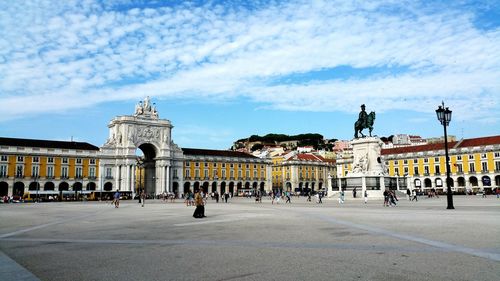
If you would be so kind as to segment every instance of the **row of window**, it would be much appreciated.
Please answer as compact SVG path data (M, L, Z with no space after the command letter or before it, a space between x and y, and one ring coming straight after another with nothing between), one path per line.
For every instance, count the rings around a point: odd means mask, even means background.
M463 173L463 164L459 163L455 164L454 164L457 173ZM469 163L469 173L473 173L477 171L476 170L475 163L471 162L473 163ZM489 171L487 162L483 162L482 161L481 166L483 172ZM500 171L500 161L495 161L495 171ZM434 170L435 174L440 174L440 167L439 165L435 165ZM424 166L424 174L430 174L429 171L429 166ZM418 167L414 167L414 175L419 175L419 169ZM399 172L399 168L397 167L393 169L396 175L401 175ZM408 167L404 167L404 170L403 175L408 175Z
M40 163L40 157L38 156L32 156L32 162L35 163ZM17 156L17 162L19 163L23 163L25 159L25 156ZM3 162L7 162L9 158L5 155L1 155L0 157L0 161ZM47 157L47 163L49 164L53 164L54 162L54 157ZM63 157L61 161L62 161L63 164L68 164L69 162L69 158ZM93 159L89 159L90 166L91 165L95 165L96 163L96 159L91 158ZM82 164L82 158L75 158L76 164Z
M207 168L211 166L214 168L216 168L218 167L218 163L201 163L201 166ZM200 167L200 162L195 162L195 167ZM226 167L226 163L220 163L221 167L224 168ZM231 163L229 164L230 168L234 168L235 164L233 163ZM185 167L190 167L190 162L186 162L185 165ZM245 164L246 168L248 169L250 168L250 164ZM236 165L239 167L237 168L241 168L242 166L242 164L240 163ZM257 165L255 163L252 168L257 169ZM264 165L260 165L260 169L264 169Z
M24 177L24 165L18 164L15 171L15 177ZM54 171L54 166L46 166L46 178L53 178L55 174ZM0 177L7 177L8 173L8 165L0 165ZM35 165L31 167L31 175L34 177L38 177L40 174L40 167ZM61 171L61 178L68 178L69 172L69 167L65 166L60 167ZM76 178L83 178L83 169L80 165L79 167L74 167L75 175ZM96 177L96 167L88 167L88 177Z
M194 177L199 179L200 175L200 171L199 169L195 169L194 173L195 171ZM186 169L185 172L185 177L190 178L191 176L190 169ZM205 178L206 178L210 177L208 169L205 169L203 174ZM219 177L218 171L217 170L213 170L213 175L212 173L213 178ZM221 178L226 178L226 170L222 170L221 173ZM258 172L254 170L253 173L253 178L257 178L258 176ZM231 170L229 174L231 174L229 176L230 178L234 178L234 170ZM245 174L246 178L250 178L250 172L248 169ZM242 171L238 169L238 177L241 178L242 176ZM261 170L261 178L265 178L265 172ZM176 172L174 169L174 173Z
M476 157L472 154L468 155L468 157L469 160L474 160L475 158ZM488 154L485 153L481 154L481 159L487 159L487 155ZM495 158L500 158L500 152L495 152ZM458 155L457 157L456 155L457 161L461 161L462 159L462 155ZM440 158L439 157L435 157L434 160L434 162L440 162ZM429 158L424 158L424 163L428 163L429 162ZM418 159L413 159L413 163L416 164L418 164ZM403 164L408 164L408 160L406 158L404 161L403 159ZM396 160L394 162L395 165L398 165L400 161Z

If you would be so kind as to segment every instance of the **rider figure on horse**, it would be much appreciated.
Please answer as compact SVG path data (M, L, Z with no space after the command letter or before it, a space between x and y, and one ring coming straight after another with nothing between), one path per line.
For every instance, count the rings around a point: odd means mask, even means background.
M361 113L360 111L358 120L360 123L363 129L367 127L367 123L368 115L366 111L365 110L365 104L362 104L361 107Z

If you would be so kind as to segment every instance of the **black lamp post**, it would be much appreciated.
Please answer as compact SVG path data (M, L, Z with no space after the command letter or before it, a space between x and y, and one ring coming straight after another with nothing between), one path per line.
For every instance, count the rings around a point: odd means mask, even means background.
M452 111L447 107L444 106L444 102L442 102L442 106L441 104L436 111L437 117L439 121L440 121L444 128L445 155L446 157L446 170L447 176L446 180L447 190L447 209L454 209L453 202L452 192L450 184L451 179L450 176L449 153L448 155L447 131L447 127L451 120Z

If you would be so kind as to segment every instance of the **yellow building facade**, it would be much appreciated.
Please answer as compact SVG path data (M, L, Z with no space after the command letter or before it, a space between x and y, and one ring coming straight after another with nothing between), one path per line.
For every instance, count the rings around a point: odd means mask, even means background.
M0 196L21 196L26 192L42 194L58 194L63 191L78 191L85 192L97 189L99 176L99 148L88 143L7 138L0 138Z

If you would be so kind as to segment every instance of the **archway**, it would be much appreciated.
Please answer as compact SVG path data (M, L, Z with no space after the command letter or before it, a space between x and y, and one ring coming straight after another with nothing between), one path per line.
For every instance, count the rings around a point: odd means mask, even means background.
M245 188L246 190L250 189L250 183L248 182L245 183Z
M465 178L463 177L458 177L457 182L458 187L465 187Z
M319 182L319 190L322 190L323 188L323 183L321 182Z
M178 194L179 190L179 183L177 182L173 182L172 189L172 190L174 194Z
M485 177L484 175L481 179L483 186L486 186L484 187L489 186L487 187L491 186L491 179L490 177L485 175Z
M426 178L425 180L424 178L424 187L427 188L431 188L432 186L432 182L430 178Z
M228 192L232 194L234 193L234 182L230 182L229 184L229 188Z
M217 191L217 182L213 182L212 185L212 187L211 192L214 193Z
M312 182L311 184L311 188L314 192L315 188L315 182ZM319 190L320 190L320 189L319 188Z
M190 190L190 182L186 182L184 183L183 192L184 194L188 193Z
M209 191L209 182L204 182L202 188L203 188L203 192L208 193Z
M260 187L260 191L263 192L265 191L265 183L263 182L261 182Z
M2 181L1 183L0 181L0 196L7 196L8 194L8 183Z
M55 186L53 182L46 182L44 185L44 190L52 191L55 190Z
M113 186L112 182L106 182L104 185L104 191L112 191L113 187Z
M226 191L226 184L227 183L223 182L221 184L221 194L224 194Z
M477 187L478 185L478 181L477 177L473 176L469 178L469 181L472 187Z
M136 154L138 158L137 165L139 170L139 174L140 182L139 186L143 187L145 193L158 193L156 171L156 160L157 150L153 144L147 143L142 143L136 150Z
M500 175L496 175L498 176L495 176L495 183L496 187L500 187Z
M23 196L25 187L24 183L20 182L15 182L13 188L13 195L16 196Z
M66 182L61 182L59 185L58 189L60 190L58 191L68 191L69 189L69 184Z
M86 189L90 191L95 191L96 189L96 184L94 182L90 182L86 185Z
M193 192L195 192L195 193L199 191L200 185L200 183L198 182L196 182L194 183Z
M83 187L81 182L75 182L73 185L73 191L81 191Z
M438 188L442 188L443 186L443 182L441 178L436 178L434 182L436 187Z
M30 190L28 191L33 191L40 190L40 186L39 182L31 182L29 185L28 189Z

